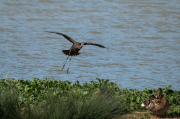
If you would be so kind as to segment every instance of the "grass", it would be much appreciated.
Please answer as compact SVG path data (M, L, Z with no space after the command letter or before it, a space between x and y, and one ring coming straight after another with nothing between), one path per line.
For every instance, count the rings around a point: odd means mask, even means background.
M155 116L144 108L140 107L140 104L147 98L153 98L155 93L156 93L157 89L150 89L152 90L145 89L142 91L135 89L121 89L117 83L109 82L109 80L97 79L97 81L92 81L88 83L80 84L79 81L75 82L74 84L68 81L53 80L33 78L32 80L11 80L5 79L0 79L0 117L3 119L27 119L25 118L32 119L69 119L105 119L142 118L150 118ZM167 86L169 87L162 88L164 96L168 99L171 106L168 112L164 115L159 116L162 118L180 118L180 91L175 91L171 90L171 86Z

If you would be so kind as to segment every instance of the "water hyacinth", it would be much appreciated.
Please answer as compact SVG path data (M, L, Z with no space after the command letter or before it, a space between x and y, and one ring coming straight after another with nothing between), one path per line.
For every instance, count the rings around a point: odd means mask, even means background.
M120 89L121 86L116 83L110 82L107 80L97 78L96 81L92 81L88 83L80 84L79 80L74 83L68 81L64 81L56 80L55 79L51 80L47 78L43 79L34 78L31 80L8 80L8 76L4 79L0 79L0 116L4 118L41 118L45 119L58 118L66 119L73 118L73 119L80 118L94 118L98 119L111 118L127 118L123 117L134 112L145 112L142 118L148 118L150 114L145 108L140 107L140 104L147 98L154 98L154 94L156 93L157 89L145 89L142 91L135 89ZM168 99L171 106L168 112L163 117L180 117L180 91L171 90L172 85L167 87L163 88L163 95ZM12 115L7 115L10 113ZM12 109L9 111L7 110Z

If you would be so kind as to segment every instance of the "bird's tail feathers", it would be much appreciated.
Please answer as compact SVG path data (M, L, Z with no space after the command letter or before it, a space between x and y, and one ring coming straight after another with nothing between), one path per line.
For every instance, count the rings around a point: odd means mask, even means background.
M62 50L62 52L66 55L72 56L76 56L80 54L80 53L71 52L69 55L69 51L71 50Z

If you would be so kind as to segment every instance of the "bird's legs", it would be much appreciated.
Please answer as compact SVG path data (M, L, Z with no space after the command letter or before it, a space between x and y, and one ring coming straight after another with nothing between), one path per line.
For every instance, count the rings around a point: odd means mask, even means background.
M72 58L72 56L69 60L69 65L67 71L67 75L68 73L68 71L70 66L70 62Z
M156 113L155 116L157 119L159 119L159 117L157 117Z
M64 67L69 57L69 54L68 56L65 63L64 64L61 70L63 70Z

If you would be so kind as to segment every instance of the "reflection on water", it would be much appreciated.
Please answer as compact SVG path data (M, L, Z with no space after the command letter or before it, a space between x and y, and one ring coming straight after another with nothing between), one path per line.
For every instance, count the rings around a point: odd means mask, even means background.
M110 81L116 82L121 85L122 88L136 88L141 90L144 88L153 88L164 87L169 85L173 85L173 89L180 90L180 25L180 1L176 0L171 1L167 0L161 1L153 0L149 1L139 0L135 1L131 0L123 1L113 0L99 1L93 0L89 1L73 0L75 1L67 0L59 2L58 0L34 1L27 1L19 0L13 1L1 0L0 3L0 49L0 77L3 78L7 75L10 78L21 79L30 79L33 77L43 78L47 77L56 79L74 81L78 80L82 82L93 80L96 78L110 79ZM55 31L64 33L70 36L75 40L79 42L93 42L101 44L109 48L108 50L93 46L86 46L80 50L80 56L72 58L69 74L66 74L67 64L63 71L60 70L67 57L60 51L69 49L72 44L64 38L56 34L50 34L43 31Z

